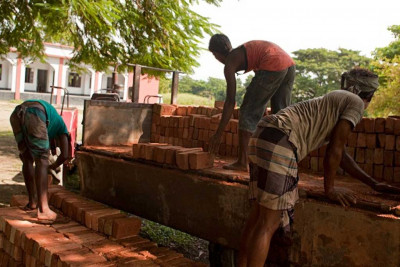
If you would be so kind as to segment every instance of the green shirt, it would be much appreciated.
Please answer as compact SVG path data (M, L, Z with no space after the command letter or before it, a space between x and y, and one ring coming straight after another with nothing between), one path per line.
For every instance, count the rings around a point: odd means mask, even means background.
M58 136L65 134L69 135L69 133L65 124L62 118L58 113L56 109L49 103L43 100L39 100L31 99L33 100L28 100L25 102L37 102L41 104L45 109L47 117L48 124L47 127L48 135L49 139L53 139Z

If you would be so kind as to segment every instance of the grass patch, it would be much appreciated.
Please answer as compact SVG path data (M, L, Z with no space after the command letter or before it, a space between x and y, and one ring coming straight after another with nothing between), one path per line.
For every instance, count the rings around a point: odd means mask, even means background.
M140 235L144 237L153 241L162 246L168 247L180 253L184 254L184 256L193 260L208 263L208 241L195 237L185 233L151 221L142 218L142 225Z
M211 99L187 93L180 93L179 92L177 101L179 105L186 105L205 106L209 106L213 107L214 105L214 99ZM170 103L171 99L171 94L169 93L167 94L163 94L163 102L166 104Z
M0 133L0 137L13 137L13 132L11 131L1 131Z
M13 99L14 100L10 100L9 102L15 104L21 104L25 101L21 100L17 100Z

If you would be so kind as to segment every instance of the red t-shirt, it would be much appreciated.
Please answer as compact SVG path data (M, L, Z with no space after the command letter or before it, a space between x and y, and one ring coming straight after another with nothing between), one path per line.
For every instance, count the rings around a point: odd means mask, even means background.
M271 42L265 41L250 41L242 45L245 47L247 59L247 68L245 72L262 70L273 71L281 71L295 64L292 58L281 48L277 45Z

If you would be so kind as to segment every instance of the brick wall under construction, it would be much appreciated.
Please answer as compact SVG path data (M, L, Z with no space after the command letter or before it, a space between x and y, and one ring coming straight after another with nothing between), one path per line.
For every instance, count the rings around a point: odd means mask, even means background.
M375 178L389 182L400 182L400 117L389 117L387 118L363 118L361 122L354 128L347 141L347 151L366 172ZM154 104L153 111L151 135L151 142L162 143L167 143L175 146L192 147L202 147L204 151L208 151L209 138L214 134L218 127L221 117L223 105L215 105L217 107L165 105ZM221 156L232 156L234 157L238 155L238 127L239 109L235 108L229 123L227 125L223 134L218 154ZM300 162L300 167L314 171L323 171L323 160L325 153L326 145L317 150L313 151Z

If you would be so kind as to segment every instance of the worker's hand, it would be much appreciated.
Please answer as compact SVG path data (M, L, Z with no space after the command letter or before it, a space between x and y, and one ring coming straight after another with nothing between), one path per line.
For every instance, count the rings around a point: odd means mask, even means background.
M330 200L338 202L344 207L351 206L352 204L356 204L356 198L352 192L351 191L344 188L336 188L331 191L332 192L326 193L326 195Z
M396 194L400 194L400 188L398 187L393 186L383 182L382 182L375 184L373 187L373 189L379 192L388 193Z
M221 135L216 133L209 139L209 150L208 148L209 153L210 153L214 155L218 153L219 146L221 141Z

